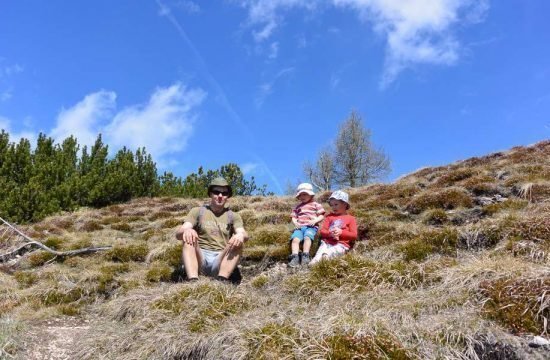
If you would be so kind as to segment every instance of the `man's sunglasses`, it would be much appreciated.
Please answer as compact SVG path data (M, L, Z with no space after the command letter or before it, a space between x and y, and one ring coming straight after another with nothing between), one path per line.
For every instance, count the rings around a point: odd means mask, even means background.
M223 196L229 196L229 191L212 190L211 193L215 195L216 195L216 196L221 194Z

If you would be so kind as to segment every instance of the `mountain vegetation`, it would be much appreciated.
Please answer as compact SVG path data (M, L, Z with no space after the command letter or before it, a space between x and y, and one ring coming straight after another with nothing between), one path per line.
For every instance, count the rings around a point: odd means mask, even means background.
M150 359L548 359L550 346L532 342L535 336L548 337L550 305L550 140L537 144L456 162L450 165L421 169L390 184L377 184L349 189L351 209L359 224L359 241L348 255L296 270L287 267L290 211L296 200L292 197L238 196L230 199L230 206L241 215L251 238L246 245L242 265L243 281L237 287L206 278L193 282L181 282L181 245L173 235L188 211L208 199L145 196L120 204L94 208L79 208L18 227L30 237L60 251L93 246L112 246L110 250L80 256L60 257L38 249L2 264L0 275L0 358ZM18 245L19 241L0 229L0 250L3 254ZM325 206L330 192L319 192L316 199Z
M0 216L8 220L20 223L38 221L49 215L62 211L72 211L83 206L98 208L143 197L168 196L190 198L198 198L206 196L205 184L218 175L224 176L233 186L237 195L269 194L265 185L257 186L253 177L247 180L238 165L230 163L222 166L217 170L204 170L201 166L198 171L183 179L170 172L165 172L158 177L156 163L144 148L137 149L135 153L125 147L110 157L108 146L104 144L100 134L90 149L85 145L81 148L74 137L67 138L60 144L56 144L53 139L43 134L39 135L34 150L29 140L24 138L17 143L10 143L8 133L2 130L0 134Z

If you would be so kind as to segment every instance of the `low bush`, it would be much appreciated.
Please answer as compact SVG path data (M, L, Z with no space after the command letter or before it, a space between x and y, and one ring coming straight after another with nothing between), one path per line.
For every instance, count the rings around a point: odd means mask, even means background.
M476 173L473 169L469 168L457 168L459 169L450 170L442 175L435 181L434 185L440 187L446 187L452 185L460 181L467 179L471 177Z
M492 216L498 212L506 210L520 210L524 208L528 205L528 201L524 200L508 199L507 200L484 206L482 209L484 216Z
M279 244L279 245L288 243L291 233L287 227L283 226L273 226L267 225L259 228L250 233L250 240L246 243L246 247L251 247L264 245L266 246Z
M13 275L14 275L14 277L22 288L24 288L29 287L33 285L38 281L38 277L36 273L29 271L16 271Z
M60 237L48 237L44 242L43 244L54 250L58 250L62 248L64 243L65 243L65 239Z
M183 219L173 218L164 221L161 226L161 228L165 229L168 228L174 228L183 224Z
M300 346L301 341L299 330L291 324L285 323L282 324L270 322L258 329L248 331L245 335L247 339L250 359L283 359L294 353L293 349Z
M449 219L445 210L441 209L430 209L425 212L423 217L422 220L423 223L429 225L434 225L438 226L447 223Z
M28 255L27 259L31 267L36 267L44 265L47 262L55 258L55 255L49 252L45 251L38 250L33 252L29 255Z

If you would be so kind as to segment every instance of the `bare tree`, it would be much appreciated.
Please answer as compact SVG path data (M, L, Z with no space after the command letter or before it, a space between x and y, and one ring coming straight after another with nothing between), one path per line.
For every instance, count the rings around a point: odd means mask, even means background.
M340 185L354 187L363 185L385 176L390 172L390 161L388 157L382 150L374 148L371 142L371 133L369 129L364 128L360 115L353 110L350 115L341 126L335 140L335 152L334 156L336 180Z
M335 166L333 152L330 147L328 147L321 150L318 154L317 160L314 166L308 162L304 163L304 171L309 180L318 190L323 191L330 190L335 179Z

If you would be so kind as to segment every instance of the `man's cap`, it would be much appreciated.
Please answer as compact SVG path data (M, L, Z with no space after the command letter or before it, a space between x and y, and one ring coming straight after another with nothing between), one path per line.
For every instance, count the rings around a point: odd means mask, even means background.
M227 187L229 193L228 197L231 197L233 194L232 188L230 184L222 177L215 177L211 182L208 187L208 195L210 195L212 188L217 186L218 187Z
M345 192L340 190L336 190L338 191L333 192L329 198L329 200L330 202L330 199L334 199L342 201L349 205L349 195Z
M306 193L313 196L315 194L313 190L313 186L309 183L302 183L300 184L299 184L296 190L296 196L295 194L296 199L301 193Z

